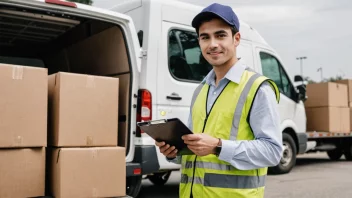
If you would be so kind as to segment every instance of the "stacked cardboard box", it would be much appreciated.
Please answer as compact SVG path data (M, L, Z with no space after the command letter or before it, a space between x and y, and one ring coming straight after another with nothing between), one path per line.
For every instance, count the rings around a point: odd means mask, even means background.
M118 133L119 78L102 77L68 73L59 73L48 76L48 69L14 65L0 64L0 118L0 197L38 197L47 195L57 197L110 197L125 196L126 185L125 181L126 175L125 148L117 147Z
M307 85L307 94L308 98L305 103L307 119L307 130L310 131L328 132L345 133L350 131L350 110L348 106L347 85L336 83L331 82L322 83L310 84Z
M0 64L0 91L1 95L0 100L0 197L36 197L45 195L45 148L47 144L47 70L43 68L38 68L4 64Z
M348 91L348 102L350 110L350 128L352 131L352 80L350 79L345 79L347 80L343 80L335 81L338 83L347 85Z
M57 198L62 197L103 197L124 196L126 187L125 180L126 175L125 162L125 149L122 147L117 147L118 135L118 98L119 78L102 77L60 72L49 76L49 138L50 152L48 156L48 179L49 183L48 190L50 195Z

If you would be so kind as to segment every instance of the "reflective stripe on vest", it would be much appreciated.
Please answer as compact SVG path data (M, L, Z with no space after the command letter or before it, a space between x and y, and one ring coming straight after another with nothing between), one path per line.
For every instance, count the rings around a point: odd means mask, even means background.
M266 175L260 176L253 176L233 175L229 175L210 173L206 173L204 177L204 179L200 177L194 177L194 179L193 183L198 184L203 184L204 186L213 187L223 188L244 189L250 189L264 187L265 183ZM186 174L182 174L181 177L181 183L191 183L192 181L192 177L188 177Z
M257 74L252 75L245 86L241 94L236 107L234 117L233 123L233 127L231 128L230 139L231 140L235 140L237 136L238 130L239 125L242 112L244 106L249 92L255 80L261 76L262 75L255 73Z

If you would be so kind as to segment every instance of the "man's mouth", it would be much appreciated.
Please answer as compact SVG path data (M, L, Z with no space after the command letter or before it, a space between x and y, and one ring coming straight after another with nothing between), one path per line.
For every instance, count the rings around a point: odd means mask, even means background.
M222 53L223 52L209 52L206 54L213 55L218 55Z

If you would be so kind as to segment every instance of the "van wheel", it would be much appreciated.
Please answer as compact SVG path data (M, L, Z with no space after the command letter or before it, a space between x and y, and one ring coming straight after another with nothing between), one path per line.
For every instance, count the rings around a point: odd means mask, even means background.
M328 151L327 150L327 154L331 160L337 161L338 160L342 157L343 153L343 150L341 149L336 149Z
M344 153L346 160L351 161L352 161L352 144L347 144L344 149Z
M140 191L142 184L142 176L131 176L126 178L126 193L127 195L135 198L136 197L137 197Z
M296 147L295 143L293 139L289 134L283 133L283 155L278 165L273 167L269 167L269 173L274 174L282 174L289 173L292 169L296 163Z
M152 175L148 176L148 178L154 185L161 186L165 184L168 180L170 176L172 171L166 171L168 172L155 173Z

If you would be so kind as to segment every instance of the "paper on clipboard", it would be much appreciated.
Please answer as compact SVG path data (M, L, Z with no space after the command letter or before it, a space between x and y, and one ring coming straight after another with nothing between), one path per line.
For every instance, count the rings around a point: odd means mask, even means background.
M156 120L144 122L138 122L137 124L140 128L142 130L150 136L155 140L159 142L163 141L167 144L172 145L170 146L175 146L178 151L178 155L184 155L193 154L193 152L188 149L187 146L182 139L182 136L185 135L189 134L193 134L191 130L181 121L177 118L171 118L173 119L168 119Z

